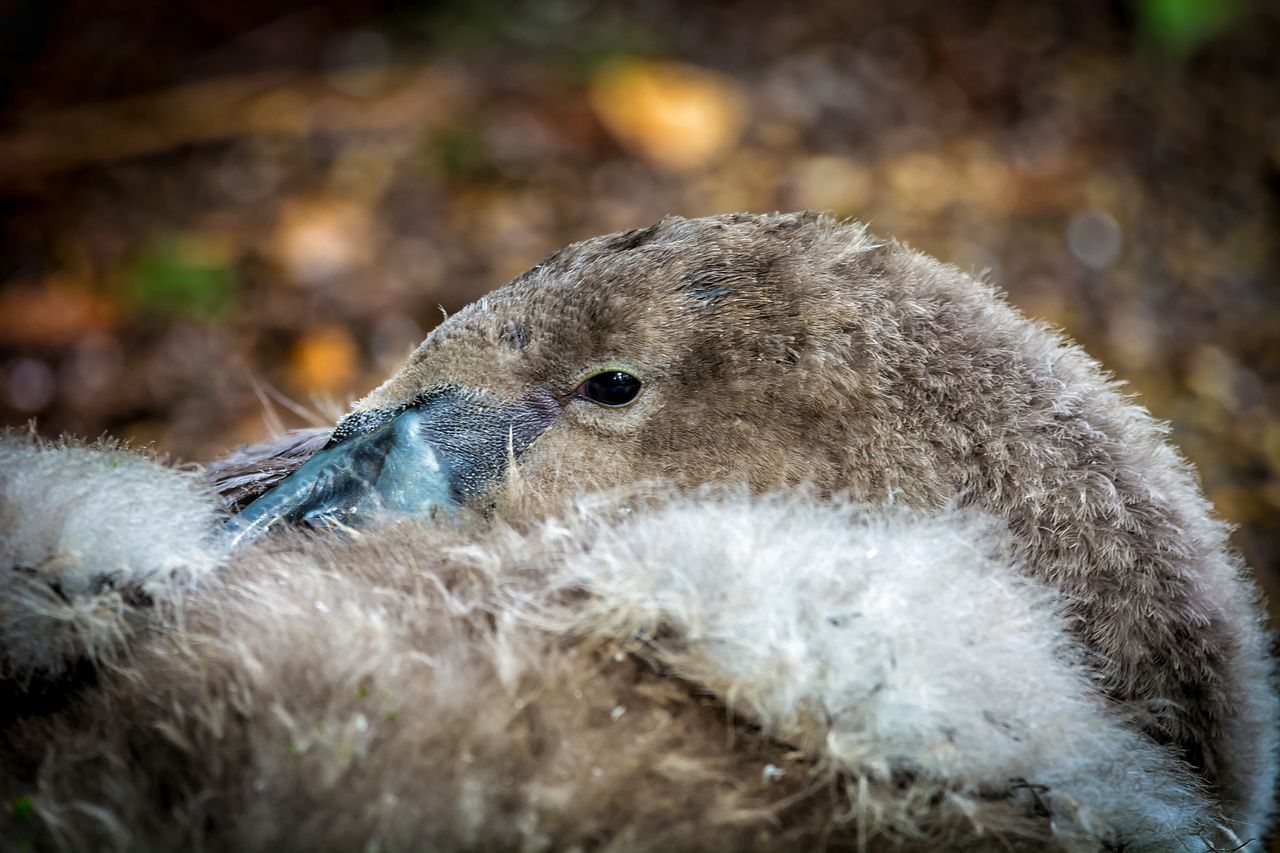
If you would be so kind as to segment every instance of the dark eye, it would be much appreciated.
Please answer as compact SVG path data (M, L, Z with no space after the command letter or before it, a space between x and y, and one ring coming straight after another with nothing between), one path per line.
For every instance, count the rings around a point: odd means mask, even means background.
M580 385L575 394L604 406L619 407L627 405L635 399L641 388L641 381L625 371L610 370L596 374L588 378Z

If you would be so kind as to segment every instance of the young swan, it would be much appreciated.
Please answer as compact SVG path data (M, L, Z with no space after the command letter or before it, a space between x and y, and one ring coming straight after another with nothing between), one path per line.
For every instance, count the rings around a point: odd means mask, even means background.
M1165 440L1165 428L1123 394L1093 359L1055 332L1020 315L990 286L916 252L820 214L667 218L652 227L573 244L439 326L393 377L360 402L336 430L336 442L381 428L404 412L426 421L460 501L501 514L531 490L547 502L628 483L747 483L758 493L804 485L866 503L936 509L960 502L1005 520L1027 571L1059 592L1107 696L1148 733L1201 774L1228 815L1251 835L1270 821L1275 771L1277 710L1255 591L1183 459ZM518 457L519 478L504 477L496 459Z
M764 845L753 822L778 795L743 781L744 752L689 717L689 699L654 701L664 679L607 663L619 646L715 697L806 757L852 775L844 823L822 808L803 836L772 834L771 846L807 845L854 820L853 840L1102 843L1161 849L1200 832L1205 811L1177 765L1186 761L1241 839L1260 838L1270 818L1276 755L1276 705L1254 593L1184 464L1145 412L1126 400L1085 354L1009 308L992 289L932 260L820 215L680 219L571 246L440 326L395 376L357 405L318 454L317 438L243 454L213 472L239 503L275 485L237 517L232 538L244 543L278 522L353 522L384 510L495 519L498 531L470 539L438 526L381 527L351 546L331 537L232 555L208 607L178 606L181 631L150 636L81 714L122 743L99 750L122 761L142 748L105 721L135 716L186 756L171 773L191 795L184 825L200 827L211 800L293 811L317 839L402 838L449 847L516 843L488 837L483 798L515 785L533 815L631 815L622 828L531 832L520 844L628 843L654 827L685 826L682 844ZM659 493L724 483L806 495L793 504L696 501L584 514L580 496L658 483ZM434 676L400 682L430 726L383 720L371 736L363 684L391 678L420 657ZM118 802L90 805L120 825L155 817L155 793L103 782ZM366 748L381 772L298 803L272 793L341 781ZM29 486L0 493L0 521L53 518ZM308 774L269 745L272 719L292 734L318 763ZM77 744L75 719L15 729L17 741ZM565 710L600 671L607 725ZM267 845L260 820L218 809L223 836ZM547 744L581 744L583 756L617 750L618 762L560 768ZM1053 822L1047 835L1005 811L1017 789ZM678 707L682 737L655 743L649 714ZM71 801L85 773L54 762L42 774ZM361 805L340 834L321 818L339 792ZM58 551L59 527L24 562L56 567L77 560ZM148 598L193 573L178 566L142 574ZM20 565L22 601L46 601L44 617L66 603L31 586L34 566ZM439 780L403 780L414 754L450 768ZM752 746L793 783L801 775L776 743ZM590 662L531 638L530 626L585 647ZM890 520L848 509L846 501L903 508ZM504 718L511 690L541 714ZM657 755L670 773L644 787L643 762ZM430 805L378 811L389 791ZM75 634L35 661L95 644ZM0 636L31 638L13 607ZM209 778L191 779L197 755L216 756ZM1093 671L1110 707L1100 705L1079 669ZM1064 642L1058 605L1080 645ZM124 637L134 623L107 620ZM5 671L23 672L9 651Z

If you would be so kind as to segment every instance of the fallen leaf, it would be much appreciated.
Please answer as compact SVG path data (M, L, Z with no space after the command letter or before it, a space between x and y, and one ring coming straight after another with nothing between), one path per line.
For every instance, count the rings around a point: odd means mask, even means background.
M288 374L291 385L300 393L314 394L346 391L353 383L359 370L359 351L355 341L345 329L337 326L327 326L308 332L295 346L289 361Z
M0 343L16 347L54 347L68 345L92 333L112 329L118 319L109 301L78 284L52 279L40 290L26 287L0 290Z
M745 98L736 82L710 71L686 64L668 62L630 60L604 65L592 82L590 96L592 105L603 124L628 149L661 167L675 171L694 169L710 163L737 143L744 128L746 116Z
M368 209L349 201L326 198L292 202L286 205L279 224L275 242L276 256L294 281L307 285L319 285L364 267L370 261L375 229Z

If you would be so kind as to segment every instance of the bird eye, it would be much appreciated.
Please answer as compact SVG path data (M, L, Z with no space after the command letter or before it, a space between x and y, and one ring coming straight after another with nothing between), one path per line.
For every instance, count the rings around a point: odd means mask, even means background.
M624 371L610 370L598 373L586 379L575 391L575 395L583 397L601 405L612 407L621 407L630 404L637 396L641 388L641 380Z

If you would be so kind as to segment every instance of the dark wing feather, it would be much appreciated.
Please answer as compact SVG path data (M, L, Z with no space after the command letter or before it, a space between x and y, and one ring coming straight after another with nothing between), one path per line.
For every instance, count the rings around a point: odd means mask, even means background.
M326 427L291 431L271 442L241 448L209 465L205 471L205 476L216 493L223 498L229 509L239 510L278 483L302 465L322 448L328 440L332 430Z

